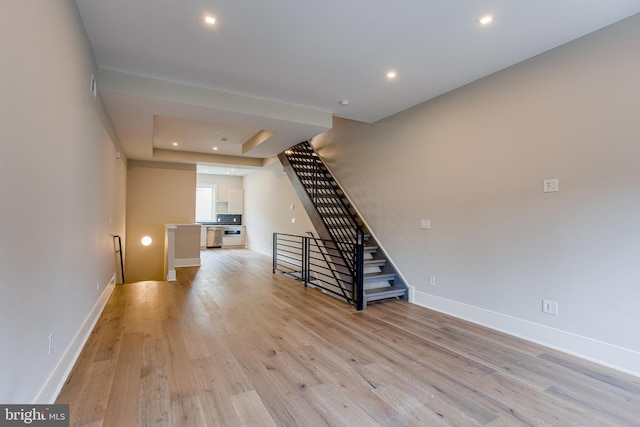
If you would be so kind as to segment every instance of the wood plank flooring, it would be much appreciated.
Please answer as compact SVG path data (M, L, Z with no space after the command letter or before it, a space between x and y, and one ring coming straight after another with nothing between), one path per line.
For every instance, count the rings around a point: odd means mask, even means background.
M70 403L71 426L156 426L540 426L640 426L640 379L525 341L401 301L371 304L365 312L358 312L343 303L281 275L271 274L271 258L245 249L202 251L203 266L179 269L177 282L141 282L117 286L56 403Z

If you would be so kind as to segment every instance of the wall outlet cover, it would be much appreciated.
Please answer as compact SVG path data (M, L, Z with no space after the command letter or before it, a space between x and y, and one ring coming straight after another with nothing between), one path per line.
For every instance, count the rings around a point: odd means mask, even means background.
M542 309L543 312L548 314L557 315L558 315L558 302L549 300L543 300Z

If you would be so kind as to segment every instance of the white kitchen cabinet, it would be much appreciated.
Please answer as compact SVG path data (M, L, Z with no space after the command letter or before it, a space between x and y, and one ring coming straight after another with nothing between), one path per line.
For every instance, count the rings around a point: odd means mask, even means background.
M236 236L232 236L234 237L223 237L222 242L222 247L243 246L243 241L242 237Z
M243 199L243 190L239 189L229 189L228 214L235 214L242 215L244 206Z

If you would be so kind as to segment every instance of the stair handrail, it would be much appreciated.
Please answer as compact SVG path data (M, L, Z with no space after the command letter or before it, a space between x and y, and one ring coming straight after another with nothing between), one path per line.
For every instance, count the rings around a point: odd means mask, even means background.
M120 270L121 274L122 283L124 284L125 282L125 277L123 257L122 243L121 236L119 235L113 235L114 247L115 252L117 257L118 257Z

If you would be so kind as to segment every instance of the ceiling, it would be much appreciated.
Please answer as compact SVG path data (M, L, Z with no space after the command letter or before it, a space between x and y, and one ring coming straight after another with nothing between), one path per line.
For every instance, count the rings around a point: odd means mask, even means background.
M294 144L308 139L330 128L334 116L371 123L403 110L640 12L639 0L473 0L404 0L400 2L376 0L266 1L214 0L75 0L99 66L97 87L128 159L197 163L206 166L253 170L262 167L266 160ZM484 26L477 21L489 13L495 20ZM206 15L216 17L214 26L203 22ZM390 70L398 74L393 80L385 76Z

